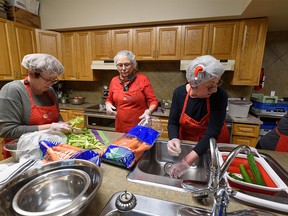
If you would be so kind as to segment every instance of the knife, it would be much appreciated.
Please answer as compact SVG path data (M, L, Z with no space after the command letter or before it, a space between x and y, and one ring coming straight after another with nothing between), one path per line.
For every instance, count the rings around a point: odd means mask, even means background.
M260 193L253 192L249 191L241 190L235 190L236 194L238 192L240 192L244 194L252 196L263 199L267 200L284 204L288 204L288 194L284 191L278 191L275 195L271 195Z

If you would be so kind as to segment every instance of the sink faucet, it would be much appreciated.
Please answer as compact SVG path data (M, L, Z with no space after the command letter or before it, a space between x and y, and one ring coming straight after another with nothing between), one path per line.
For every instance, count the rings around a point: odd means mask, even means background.
M211 215L212 216L226 215L226 209L228 205L229 201L229 195L233 192L228 188L224 187L220 187L220 183L225 173L233 160L241 151L246 150L249 154L251 150L249 146L245 145L239 145L230 152L222 166L220 167L219 157L219 153L218 148L216 144L216 140L214 138L210 138L209 142L210 142L211 163L210 164L210 176L208 184L208 188L204 189L201 189L197 191L193 192L193 197L198 200L202 198L206 198L208 197L207 193L213 194L213 205Z

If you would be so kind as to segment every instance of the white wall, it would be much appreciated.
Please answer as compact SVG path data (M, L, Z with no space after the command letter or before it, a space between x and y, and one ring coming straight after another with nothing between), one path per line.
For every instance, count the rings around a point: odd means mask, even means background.
M106 26L108 27L120 25L127 25L137 23L146 23L161 22L165 23L174 21L193 20L198 21L202 19L230 16L239 16L244 11L251 1L252 0L40 0L40 9L41 25L42 29L50 29L54 30L84 27Z

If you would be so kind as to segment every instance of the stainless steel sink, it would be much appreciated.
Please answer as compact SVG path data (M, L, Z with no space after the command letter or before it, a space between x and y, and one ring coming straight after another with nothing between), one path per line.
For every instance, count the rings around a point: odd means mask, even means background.
M119 193L115 193L104 208L100 214L100 216L158 216L162 215L169 216L177 216L180 209L189 208L187 207L192 208L189 206L177 203L166 201L149 197L135 194L133 195L136 197L137 203L135 207L132 210L128 211L119 211L116 207L115 205L117 198L122 192L117 192ZM208 210L197 208L203 212L208 212ZM201 214L204 215L206 214Z
M202 157L201 157L196 161L194 163L186 173L182 175L180 179L170 178L168 174L164 170L164 166L167 162L171 162L175 163L179 162L192 150L195 145L185 143L181 144L181 153L179 157L174 157L169 155L167 149L167 141L157 141L151 149L144 154L135 167L128 175L127 178L130 181L162 187L176 190L181 191L185 191L187 181L190 186L189 182L195 186L199 185L200 187L207 186L209 178L209 170L210 158L209 154L206 154ZM191 187L188 188L191 190Z
M208 209L185 205L178 203L171 202L149 197L135 194L134 195L137 201L137 203L135 207L129 211L122 211L118 210L115 204L117 199L123 192L118 192L113 195L104 208L100 214L100 216L164 216L162 215L169 216L200 216L198 215L207 216L211 216L211 210ZM268 211L263 210L259 209L246 209L233 212L227 212L227 215L236 216L250 215L251 216L260 216L264 215L269 216L276 216L276 215Z

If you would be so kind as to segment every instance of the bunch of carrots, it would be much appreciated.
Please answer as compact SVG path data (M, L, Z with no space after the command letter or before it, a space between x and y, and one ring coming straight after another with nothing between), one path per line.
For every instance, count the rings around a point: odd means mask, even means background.
M83 151L84 149L66 144L59 144L55 146L49 147L46 143L42 141L41 144L42 145L47 148L47 153L45 156L42 160L44 162L58 161L59 160L69 159L71 156L80 151Z
M147 144L147 143L140 140L136 137L132 137L124 136L114 141L113 144L118 146L128 148L132 151L133 151L135 156L136 160L141 157L142 154L147 150L151 148L151 146Z

